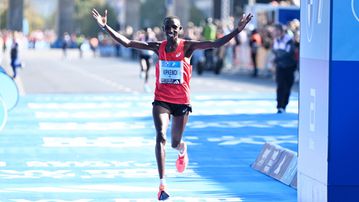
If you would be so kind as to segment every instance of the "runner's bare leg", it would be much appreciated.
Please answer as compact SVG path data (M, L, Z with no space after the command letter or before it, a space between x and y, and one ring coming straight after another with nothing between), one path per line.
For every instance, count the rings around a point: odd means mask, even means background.
M163 179L165 174L165 152L166 136L166 132L169 124L170 116L170 111L167 109L163 107L155 105L154 107L153 105L153 118L156 130L156 142L155 151L159 176L160 179Z
M181 116L174 116L172 117L171 136L171 144L172 148L178 149L182 139L183 133L184 132L187 121L188 121L189 114L188 111L185 115Z

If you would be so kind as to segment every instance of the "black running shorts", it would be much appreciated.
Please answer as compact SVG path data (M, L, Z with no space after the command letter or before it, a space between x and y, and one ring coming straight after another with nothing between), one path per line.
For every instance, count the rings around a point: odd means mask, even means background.
M189 104L175 104L162 101L155 100L152 104L154 106L160 106L165 108L168 109L173 116L181 116L185 115L188 112L192 112L192 106Z

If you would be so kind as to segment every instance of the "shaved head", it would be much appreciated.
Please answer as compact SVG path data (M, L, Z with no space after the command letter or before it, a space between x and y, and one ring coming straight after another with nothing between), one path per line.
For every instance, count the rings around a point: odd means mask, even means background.
M178 20L179 24L180 22L180 21L179 17L175 16L168 16L164 18L163 23L164 24L166 24L167 21L172 20L170 21Z

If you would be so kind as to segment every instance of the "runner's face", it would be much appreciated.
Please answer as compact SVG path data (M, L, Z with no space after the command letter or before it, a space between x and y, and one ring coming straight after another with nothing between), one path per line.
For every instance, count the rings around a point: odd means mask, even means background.
M180 31L182 28L178 19L169 19L164 22L163 29L166 35L168 41L169 40L174 40L178 38L178 35Z

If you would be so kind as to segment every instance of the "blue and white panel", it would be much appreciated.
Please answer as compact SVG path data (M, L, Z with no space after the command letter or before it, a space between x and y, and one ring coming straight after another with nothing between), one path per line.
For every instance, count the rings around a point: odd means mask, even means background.
M300 113L299 114L299 152L298 159L299 157L298 171L324 184L327 184L328 156L328 141L329 103L329 68L315 68L312 66L320 67L329 66L329 61L325 61L302 58L301 61L301 74L300 83L301 81L300 97L301 101L299 104ZM314 165L313 162L317 162Z
M301 37L300 41L301 43L300 54L301 58L307 58L325 60L329 60L330 52L330 1L326 0L301 0L301 14L300 12L301 20ZM304 67L307 68L322 68L320 67L316 67ZM303 67L303 65L300 66Z
M300 74L299 133L298 166L298 201L302 202L317 201L321 201L327 193L326 189L328 173L328 137L329 133L328 129L329 115L330 57L330 18L331 1L321 0L301 0L301 37L300 60Z

